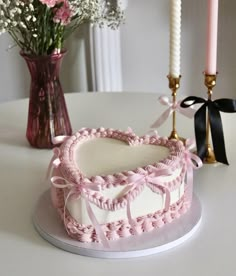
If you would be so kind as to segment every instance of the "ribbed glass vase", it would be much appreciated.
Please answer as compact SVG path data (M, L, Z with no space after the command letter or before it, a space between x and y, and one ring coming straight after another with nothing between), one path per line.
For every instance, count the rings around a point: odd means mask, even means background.
M70 120L68 114L63 91L60 81L59 76L62 60L65 54L65 51L62 52L45 56L34 56L25 54L21 52L21 56L26 60L31 77L31 82L29 100L28 119L26 136L31 146L38 148L50 148L54 147L53 138L60 135L72 135L72 130Z

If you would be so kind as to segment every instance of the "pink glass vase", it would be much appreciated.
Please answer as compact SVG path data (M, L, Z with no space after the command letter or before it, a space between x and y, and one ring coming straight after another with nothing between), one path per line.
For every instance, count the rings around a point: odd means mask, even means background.
M63 92L59 78L59 74L63 57L65 56L65 51L63 52L46 56L33 56L21 53L27 64L30 72L31 77L30 96L29 100L28 119L26 136L31 146L38 148L51 148L55 146L52 142L53 138L60 135L72 135L72 130Z

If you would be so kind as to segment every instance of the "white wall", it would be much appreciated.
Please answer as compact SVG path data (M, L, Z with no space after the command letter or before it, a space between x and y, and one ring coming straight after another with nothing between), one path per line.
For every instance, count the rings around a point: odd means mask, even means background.
M3 34L0 38L0 102L28 97L30 86L30 76L24 60L19 54L19 48L15 47L8 51L7 48L14 43L8 34ZM66 47L68 50L67 54L63 61L61 76L61 81L64 91L64 92L85 91L89 90L90 81L87 73L90 67L86 65L86 61L88 54L86 50L87 46L87 40L85 39L87 36L87 27L85 26L73 34L66 43Z
M169 13L168 0L129 0L126 23L122 28L122 38L123 72L124 90L129 91L133 91L169 93L167 76L169 69ZM204 78L202 74L205 68L206 27L207 0L183 0L182 37L182 50L181 71L182 77L179 95L184 94L205 96ZM236 1L230 0L225 1L220 1L219 20L218 66L219 75L218 76L217 86L214 93L215 97L236 97L236 57L235 53L236 45L236 19L235 15L236 5Z
M10 99L26 97L28 94L28 89L29 77L27 73L27 68L26 68L23 60L18 53L19 49L15 47L9 51L5 50L9 47L8 46L13 44L11 39L6 33L0 37L0 101L10 100Z
M126 24L122 26L121 31L123 79L123 86L125 91L133 91L169 93L167 77L169 58L169 13L168 0L129 0L128 4ZM205 65L205 60L206 14L206 0L183 0L182 39L182 52L181 71L182 75L181 88L179 95L183 94L200 95L205 96L206 89L203 84L203 73ZM219 74L217 84L215 91L215 97L236 97L236 55L234 54L236 47L236 19L235 15L236 5L236 1L232 0L220 1L219 28L218 67ZM28 97L29 87L29 74L23 59L19 56L17 47L7 53L5 49L12 43L7 35L2 35L0 39L0 101L10 100L16 98ZM64 61L61 78L65 92L90 90L91 86L91 81L89 78L89 66L86 62L87 53L86 49L87 47L85 38L88 30L84 27L81 31L76 33L69 41L67 47L69 50L68 54Z

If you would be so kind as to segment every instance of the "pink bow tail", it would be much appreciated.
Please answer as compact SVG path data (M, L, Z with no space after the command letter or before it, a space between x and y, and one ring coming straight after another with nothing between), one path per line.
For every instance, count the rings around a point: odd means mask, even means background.
M170 107L165 111L161 114L161 115L151 126L151 128L159 128L170 116L173 112L174 111L172 107Z
M196 155L189 151L194 148L194 144L195 144L194 140L190 139L187 139L186 142L186 146L185 159L187 164L186 181L185 191L187 200L190 204L192 203L193 189L193 170L200 169L198 168L202 167L202 162L200 158Z

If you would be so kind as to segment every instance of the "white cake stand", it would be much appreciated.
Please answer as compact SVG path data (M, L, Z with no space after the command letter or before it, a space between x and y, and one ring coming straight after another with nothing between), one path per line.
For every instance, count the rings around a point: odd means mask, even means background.
M184 215L171 223L166 225L159 229L157 229L139 236L133 236L115 241L109 242L110 248L108 249L97 243L83 243L73 240L68 236L56 211L51 204L50 196L50 192L49 190L40 196L33 215L34 225L39 234L46 240L52 244L66 251L85 256L101 258L131 258L145 256L162 252L172 248L181 244L190 238L196 231L200 227L202 211L199 199L194 195L191 209Z

